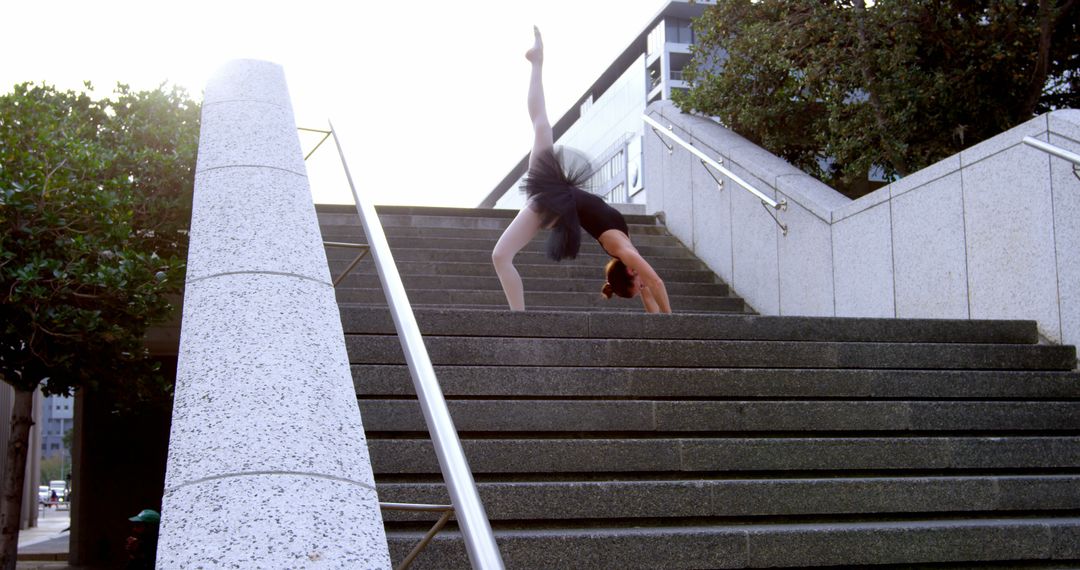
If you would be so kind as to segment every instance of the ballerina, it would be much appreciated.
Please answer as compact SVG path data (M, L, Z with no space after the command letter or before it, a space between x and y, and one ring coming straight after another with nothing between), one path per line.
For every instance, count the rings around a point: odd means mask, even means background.
M600 292L609 300L613 294L626 298L641 297L645 310L651 313L671 313L670 303L664 282L632 244L626 222L622 215L599 197L581 189L590 173L587 167L575 163L567 153L554 148L552 127L547 116L542 80L543 44L539 30L534 25L534 45L525 54L532 67L527 104L534 131L534 141L529 160L529 169L522 186L529 199L500 237L492 253L492 260L511 310L520 311L525 309L522 279L513 265L514 256L543 228L552 229L547 245L547 255L555 261L576 257L580 246L582 228L613 258L605 265L605 282Z

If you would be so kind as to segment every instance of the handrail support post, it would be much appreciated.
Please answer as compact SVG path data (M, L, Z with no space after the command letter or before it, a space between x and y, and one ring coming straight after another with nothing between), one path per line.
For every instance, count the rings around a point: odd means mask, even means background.
M724 191L724 184L723 179L717 176L713 171L709 169L708 164L705 160L701 159L700 162L702 166L709 175L713 178L717 185L719 191ZM717 160L718 163L722 164L722 160Z
M652 128L653 133L657 136L663 145L668 149L669 155L673 154L674 145L667 143L656 127Z

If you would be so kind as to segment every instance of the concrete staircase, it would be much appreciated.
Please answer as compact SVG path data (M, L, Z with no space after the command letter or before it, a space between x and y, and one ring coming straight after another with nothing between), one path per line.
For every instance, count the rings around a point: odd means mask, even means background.
M512 212L380 207L380 213L508 568L741 568L834 566L1080 568L1080 383L1074 347L1039 345L1034 323L781 317L755 316L651 217L628 217L634 241L666 281L676 316L643 315L638 301L600 299L602 252L589 240L577 262L557 264L542 259L542 237L517 258L527 292L525 313L509 313L490 262L490 251ZM381 501L432 503L448 501L396 336L369 261L338 287L343 324ZM386 512L387 530L394 558L399 561L431 524L433 516ZM420 556L413 568L469 568L457 530L448 527ZM319 208L325 240L363 241L354 209ZM331 272L337 274L354 254L330 248Z
M476 210L440 208L380 207L388 240L414 306L453 306L463 308L486 308L506 310L506 301L491 262L492 248L515 213L502 210ZM585 310L614 309L642 311L641 301L615 298L607 302L599 293L604 280L603 265L610 258L595 241L585 236L578 259L557 264L545 258L542 235L516 257L516 264L525 284L527 307L531 309ZM628 215L627 219L635 245L664 278L673 304L685 311L745 311L745 304L740 298L730 296L728 287L718 281L710 270L651 217ZM346 304L386 304L377 276L369 262L339 285L339 302ZM325 241L365 242L354 208L320 207L320 215ZM350 250L330 248L327 253L335 277L356 254Z

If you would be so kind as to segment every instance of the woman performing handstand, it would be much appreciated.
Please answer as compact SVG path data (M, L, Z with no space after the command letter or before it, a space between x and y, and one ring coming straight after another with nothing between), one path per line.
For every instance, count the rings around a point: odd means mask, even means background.
M632 298L640 294L646 311L652 313L671 313L670 303L663 281L632 244L628 234L628 227L622 215L599 197L580 189L589 173L586 168L575 167L554 149L552 128L547 116L542 81L543 45L539 30L534 27L535 44L525 55L532 67L528 97L528 110L532 120L535 138L529 161L529 168L523 186L529 200L500 237L492 253L492 259L511 311L525 310L522 279L513 265L513 258L543 228L553 229L547 244L548 256L555 260L576 257L580 244L580 232L583 227L612 258L605 267L606 281L601 292L609 300L613 293L621 297Z

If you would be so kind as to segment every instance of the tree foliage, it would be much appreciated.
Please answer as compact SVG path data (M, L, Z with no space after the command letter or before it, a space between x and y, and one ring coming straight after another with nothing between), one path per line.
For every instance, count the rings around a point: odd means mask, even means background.
M42 459L40 463L40 472L39 485L48 485L50 481L57 480L65 480L70 473L71 464L70 455L57 454L51 457Z
M136 397L154 388L142 339L148 326L168 317L173 308L168 301L182 283L200 108L180 89L135 92L120 84L111 98L96 100L87 94L26 83L0 97L0 292L0 378L20 390L30 391L41 385L46 394L69 394L77 387L124 383L120 392Z
M120 84L111 98L95 100L87 94L25 83L0 96L0 315L0 379L15 388L0 505L0 569L14 569L34 391L40 387L46 394L69 394L82 387L108 388L111 400L121 408L162 396L164 386L142 342L148 326L168 317L173 309L169 300L182 283L200 110L180 89L135 92Z
M867 174L877 166L887 178L906 175L1031 118L1035 114L1080 103L1080 5L1074 0L1007 1L1003 0L817 0L719 0L695 22L696 39L691 62L683 71L692 88L674 98L683 110L716 116L723 124L853 197L867 191Z

